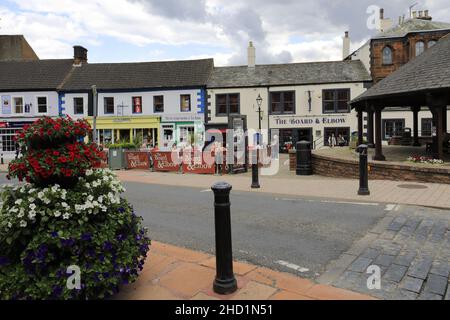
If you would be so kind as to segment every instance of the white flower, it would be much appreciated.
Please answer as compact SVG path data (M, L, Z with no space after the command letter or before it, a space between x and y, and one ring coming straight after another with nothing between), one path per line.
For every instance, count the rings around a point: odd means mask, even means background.
M31 197L29 197L28 200L31 204L32 203L35 201L35 198ZM31 194L31 189L30 192Z
M31 221L32 220L34 219L36 215L35 212L31 211L30 212L28 215L28 217Z
M89 195L87 199L89 200L87 201L91 201L90 202L94 200L92 199L94 199L92 195Z
M54 216L57 217L61 216L61 212L58 210L57 209L54 213Z
M103 202L103 196L99 196L98 198L98 202L101 203Z
M21 220L20 223L20 227L26 227L27 226L27 222L25 220Z
M51 201L47 198L43 198L42 201L46 204L50 204Z
M61 205L62 207L67 208L68 206L69 205L65 202L62 202Z
M17 205L21 205L23 201L22 199L19 199L15 201L16 206Z
M88 176L89 176L93 174L93 170L89 169L88 170L87 169L85 173L87 177Z
M14 207L9 210L9 211L13 213L15 213L19 211L18 208Z
M37 198L41 198L40 199L44 197L44 193L41 191L40 191L37 196L39 197Z
M68 213L66 213L63 215L63 219L69 219L70 218L70 214Z
M30 209L33 210L37 207L36 206L34 203L31 203L29 206Z
M10 222L9 221L7 225L9 229L10 228L12 227L12 223Z

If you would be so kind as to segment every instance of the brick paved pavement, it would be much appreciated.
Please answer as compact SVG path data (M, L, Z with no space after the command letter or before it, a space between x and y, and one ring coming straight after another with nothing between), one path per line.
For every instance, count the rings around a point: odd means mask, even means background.
M326 271L317 281L367 294L384 299L416 299L435 300L450 299L449 277L450 271L450 212L435 209L397 205L363 238L358 241L345 253L338 260L331 262ZM367 268L372 265L380 266L381 273L381 289L368 290L367 285L368 276Z

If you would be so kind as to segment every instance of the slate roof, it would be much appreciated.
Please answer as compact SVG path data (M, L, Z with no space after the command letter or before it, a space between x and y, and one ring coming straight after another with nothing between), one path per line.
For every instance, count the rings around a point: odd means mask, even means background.
M208 78L213 67L213 59L202 59L200 60L170 61L156 62L126 63L90 63L74 68L71 74L62 86L61 89L65 91L75 91L90 90L92 85L96 85L98 90L115 90L138 89L163 88L190 87L205 86Z
M434 31L439 30L450 30L450 23L439 22L420 19L408 19L403 24L395 26L373 37L373 39L387 38L398 37L403 37L412 32Z
M295 85L353 82L371 81L371 78L361 61L356 60L354 61L342 61L320 62L280 64L260 65L256 65L255 68L249 68L245 66L215 67L207 84L208 88L222 88L245 87L268 86Z
M57 59L53 60L19 61L12 61L0 62L0 91L16 91L33 90L37 91L44 90L52 91L57 89L72 67L73 61L72 59Z
M428 49L423 53L412 60L376 84L361 95L352 100L350 104L356 104L362 101L386 97L399 94L404 94L423 91L441 89L450 90L450 34L440 39L433 47Z

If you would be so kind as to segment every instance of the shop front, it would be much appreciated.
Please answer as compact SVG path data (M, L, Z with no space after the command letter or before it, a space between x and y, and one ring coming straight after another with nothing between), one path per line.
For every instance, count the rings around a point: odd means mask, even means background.
M356 129L357 118L352 114L328 115L324 114L315 116L298 116L294 115L286 116L273 116L270 120L271 135L273 139L276 131L278 136L280 152L286 152L295 147L296 143L303 140L310 141L313 148L318 148L322 146L327 146L331 144L338 146L347 146L350 140L352 130Z
M176 115L165 115L161 117L160 131L161 133L159 147L162 150L171 150L174 145L182 148L188 145L190 145L202 147L204 143L204 135L205 131L203 114L193 115L186 115L182 114L180 115L174 114Z
M16 150L16 144L14 140L14 137L18 131L22 130L25 125L29 125L33 123L37 118L35 119L20 120L12 119L8 119L0 122L0 153L6 158L11 158L15 156Z
M110 117L98 117L96 120L97 138L100 145L106 146L110 144L125 142L138 142L141 146L150 147L155 147L158 143L158 139L160 123L160 118L152 116L126 117L120 117L112 116ZM93 125L93 120L91 116L87 119L91 126Z

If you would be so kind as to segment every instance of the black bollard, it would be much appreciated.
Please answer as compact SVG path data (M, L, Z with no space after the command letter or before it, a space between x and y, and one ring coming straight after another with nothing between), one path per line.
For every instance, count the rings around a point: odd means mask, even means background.
M1 155L1 163L3 166L4 163L3 152Z
M231 294L237 290L237 283L233 271L232 250L231 229L230 206L230 202L229 197L232 186L225 182L219 182L210 187L214 193L215 219L216 262L216 277L213 284L213 291L219 294Z
M368 186L368 161L367 150L368 146L363 144L357 147L360 153L360 160L359 164L360 174L360 184L358 192L358 195L370 195L370 192Z
M256 152L253 152L251 153L252 159L252 181L251 188L260 188L259 179L259 169L258 164L259 166L259 161L258 149L256 149Z

